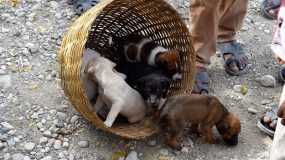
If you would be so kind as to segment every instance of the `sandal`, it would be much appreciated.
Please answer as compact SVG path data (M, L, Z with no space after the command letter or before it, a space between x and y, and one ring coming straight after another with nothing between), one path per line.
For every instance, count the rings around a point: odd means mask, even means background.
M260 6L260 9L262 16L268 19L274 20L272 19L277 19L277 15L279 10L279 8L281 4L280 0L263 0Z
M208 94L209 92L209 76L207 71L206 68L201 67L197 67L197 69L195 77L195 83L192 93L197 94Z
M277 114L278 106L276 105L274 105L271 109L270 111L266 112L264 116L261 118L260 119L257 124L258 128L265 133L271 137L275 136L274 135L274 134L276 127L278 119ZM269 117L269 119L265 121L266 116L268 119Z
M234 76L238 76L244 74L248 72L248 58L245 54L241 45L241 44L235 41L232 41L228 42L218 43L218 48L220 49L221 55L222 56L224 60L224 64L225 70L229 75ZM230 54L231 56L231 57L226 59L225 56L227 55Z
M94 6L99 3L99 0L69 0L69 4L75 5L74 6L75 10L78 15L82 15L81 14Z

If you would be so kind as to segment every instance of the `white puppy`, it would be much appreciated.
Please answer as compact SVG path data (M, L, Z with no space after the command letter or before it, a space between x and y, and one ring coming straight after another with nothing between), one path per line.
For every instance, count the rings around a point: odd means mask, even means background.
M97 112L105 104L111 108L104 123L107 127L111 127L119 113L128 118L128 121L131 123L137 122L143 119L146 113L146 105L141 95L134 89L129 86L125 81L126 76L123 74L115 71L114 68L117 65L108 59L101 56L95 52L93 53L97 56L89 62L87 69L88 74L94 81L98 83L99 93L95 106Z

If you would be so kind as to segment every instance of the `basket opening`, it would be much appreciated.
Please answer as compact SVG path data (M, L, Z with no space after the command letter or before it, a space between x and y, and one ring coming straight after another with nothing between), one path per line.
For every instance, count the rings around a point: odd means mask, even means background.
M63 87L66 93L69 97L74 106L85 118L89 120L99 128L124 137L138 139L146 137L151 135L157 131L154 126L144 124L146 121L134 124L125 123L121 118L118 118L119 122L116 122L112 128L105 128L101 121L96 119L99 117L90 112L93 107L89 104L94 104L97 98L86 98L86 94L96 94L96 92L90 93L85 89L85 94L82 86L82 82L84 78L81 74L78 77L78 69L84 65L79 57L82 57L82 53L78 51L83 47L92 49L97 51L107 58L118 64L122 63L122 57L115 52L117 45L108 43L110 37L122 37L133 33L147 37L164 47L168 49L174 49L179 51L182 69L183 73L182 80L171 84L169 91L169 95L191 92L193 84L193 79L195 63L195 56L191 41L191 37L187 28L174 9L168 4L162 0L107 0L102 2L103 5L96 6L88 11L77 20L64 39L60 53L61 73ZM88 36L85 35L88 31Z

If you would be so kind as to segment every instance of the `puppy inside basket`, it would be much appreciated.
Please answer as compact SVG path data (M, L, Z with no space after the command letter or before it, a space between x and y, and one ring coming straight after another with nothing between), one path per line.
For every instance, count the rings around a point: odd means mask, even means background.
M117 54L119 54L122 62L118 65L106 58L102 56L105 53L99 53L94 50L89 49L85 49L83 55L83 62L81 68L81 78L85 86L86 92L95 112L101 117L107 127L111 127L116 119L123 119L121 118L116 118L120 115L126 119L128 123L135 123L143 120L146 115L152 114L153 109L157 108L164 103L168 89L172 80L181 80L181 73L179 67L179 58L178 51L174 50L168 50L149 39L142 36L132 34L127 36L113 39L110 42L118 44Z

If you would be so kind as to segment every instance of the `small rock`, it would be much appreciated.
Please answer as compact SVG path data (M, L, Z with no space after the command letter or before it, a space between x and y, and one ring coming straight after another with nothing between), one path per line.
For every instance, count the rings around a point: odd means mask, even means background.
M1 122L0 125L2 125L0 126L1 128L3 127L4 129L11 130L11 129L14 129L14 127L10 124L8 122ZM1 126L3 126L1 127ZM1 80L0 80L1 81ZM1 83L1 82L0 83Z
M76 122L79 118L77 115L76 115L72 116L72 118L70 120L71 125L72 124Z
M252 108L248 108L248 112L252 114L257 114L258 111L256 109Z
M52 138L52 134L51 131L47 130L46 131L45 130L43 134L45 137Z
M54 144L54 148L58 150L61 149L61 144L62 144L60 140L55 140Z
M0 151L5 148L5 147L4 143L0 142Z
M168 154L168 150L164 148L162 149L160 149L159 153L164 156L167 156Z
M125 160L139 160L138 157L138 156L137 152L133 151L131 151L128 155Z
M56 114L58 119L61 120L65 121L67 116L66 115L65 113L61 112L57 112L57 114Z
M68 148L69 147L69 143L67 142L63 142L63 146L64 148Z
M32 53L33 54L37 52L38 50L38 46L32 43L27 43L26 45L26 49L27 47L31 54Z
M89 146L89 142L87 141L79 141L78 144L80 148L88 148Z
M276 81L275 77L274 77L270 75L267 75L263 76L259 78L256 79L258 83L259 82L262 86L267 87L275 87L276 85Z
M12 155L12 160L23 160L25 156L24 155L20 153L17 153Z
M38 143L43 144L44 144L48 142L48 138L46 137L41 137L39 141L41 141Z
M52 157L51 156L47 156L41 159L42 160L52 160Z
M23 160L30 160L32 159L28 156L25 156Z
M56 9L60 6L59 5L58 2L54 1L50 1L49 4L51 8Z
M30 151L29 152L33 150L35 146L35 143L30 142L26 142L28 143L25 143L24 148L26 151Z
M270 104L272 101L273 100L265 99L261 101L261 104L264 105Z
M240 93L242 86L243 85L235 85L233 88L235 92Z
M8 88L12 86L12 82L11 77L10 75L0 75L0 86L4 88Z
M156 140L150 140L150 142L149 140L147 144L150 146L155 146L157 144Z
M183 147L181 151L181 152L188 153L189 153L189 147Z

